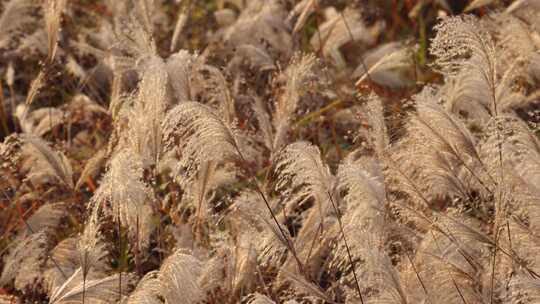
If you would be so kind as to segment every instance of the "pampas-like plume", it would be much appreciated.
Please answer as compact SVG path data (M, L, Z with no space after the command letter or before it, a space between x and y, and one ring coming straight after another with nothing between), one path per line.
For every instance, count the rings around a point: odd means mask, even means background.
M515 18L503 15L495 21L505 24L500 31L496 32L497 36L493 37L488 30L489 25L471 16L449 18L444 20L437 28L437 35L432 44L431 51L436 57L435 66L440 69L451 82L457 83L459 88L444 94L444 98L454 103L458 100L466 106L485 108L490 116L496 115L527 103L527 98L520 92L515 89L515 80L523 76L519 74L526 69L526 64L535 60L536 50L535 43L527 27ZM468 114L475 117L474 113Z
M51 250L51 255L56 261L58 268L51 266L44 274L46 289L49 294L65 282L67 278L73 274L80 266L77 254L77 238L68 238L63 240Z
M163 303L160 299L164 299L166 303L176 303L183 304L202 303L213 290L220 287L224 289L228 287L223 285L223 278L226 276L223 274L222 255L218 253L215 257L207 261L203 261L194 256L190 251L183 249L178 249L163 262L159 271L149 272L139 283L136 289L127 302L133 304L146 304ZM224 298L223 302L227 302Z
M176 103L183 102L191 99L192 95L193 95L191 86L192 78L199 66L199 61L197 55L194 55L185 50L181 50L167 58L166 63L166 67L169 80L169 84L173 91Z
M103 260L106 254L105 245L101 237L100 226L98 215L100 211L99 204L91 208L91 213L87 222L83 233L77 238L70 238L63 241L54 248L51 260L55 267L48 270L45 275L48 287L48 292L51 298L55 295L61 298L68 297L61 302L71 303L72 301L85 303L87 295L87 287L92 288L93 280L103 278L104 274L103 271L108 268L105 264ZM69 290L61 290L66 288L83 289L79 292L74 292L74 294L81 294L79 298L72 295L65 295L73 292ZM80 283L73 277L80 274L76 272L80 272L81 287L75 285ZM119 274L119 280L123 281L128 280ZM67 283L74 280L75 283ZM89 299L93 297L91 293ZM65 286L70 284L73 286Z
M181 174L186 182L192 180L202 164L209 161L215 161L220 162L227 159L236 158L238 150L233 131L228 125L224 123L221 117L209 107L196 102L183 102L178 105L169 111L162 124L164 148L165 152L175 149L181 154L180 160L178 166L184 172L177 172L174 174Z
M381 166L375 160L369 159L365 159L357 163L349 160L340 165L338 172L339 188L347 191L344 199L347 204L347 208L351 210L351 213L358 212L359 215L366 218L381 216L386 198L386 194ZM362 208L362 211L357 210Z
M244 231L250 238L260 240L253 243L258 254L259 264L266 266L277 264L281 258L285 250L289 245L290 234L286 234L286 237L281 235L280 230L272 220L271 216L265 211L265 204L257 193L245 191L236 199L231 212L236 215L235 219L239 222L240 227L244 227ZM278 202L276 201L271 201L270 206L273 210ZM281 231L288 231L285 229L281 229Z
M109 268L103 259L106 255L105 244L102 240L101 236L97 230L99 228L95 223L98 217L92 213L91 218L88 222L82 235L76 238L68 238L59 243L52 251L51 263L50 268L45 274L49 296L69 279L79 268L82 273L83 287L85 289L87 280L103 276L103 272ZM85 297L84 291L82 297Z
M234 100L229 89L226 78L218 68L208 65L204 65L198 68L199 79L197 80L202 84L200 89L204 90L203 94L209 97L210 101L215 104L223 118L224 122L228 124L232 124L236 117Z
M153 190L143 181L143 166L141 158L130 150L123 150L116 153L112 158L107 172L103 177L100 185L92 198L93 208L101 208L111 215L118 221L127 228L132 239L139 239L141 246L147 246L153 228L150 203L153 199ZM102 208L108 201L110 208Z
M294 245L297 251L297 256L303 263L303 272L300 274L308 278L313 278L323 271L326 256L330 253L332 246L332 241L336 239L335 218L329 216L327 210L321 210L317 206L310 209L302 222L302 226L294 240ZM296 273L296 262L293 256L289 256L285 263L280 270L280 276L290 281L291 277L290 275Z
M165 115L169 100L168 91L168 74L164 73L165 65L161 58L153 57L142 73L142 79L139 85L139 89L132 108L128 116L129 121L128 126L127 138L132 148L142 159L145 168L158 163L162 145L161 124Z
M363 297L358 279L356 275L355 267L345 233L344 226L341 220L342 215L337 204L335 189L336 182L328 167L323 163L318 148L304 142L298 142L287 146L275 161L276 171L279 175L277 183L277 189L284 188L285 184L296 193L292 193L288 191L284 193L292 198L287 199L286 208L297 203L301 203L310 198L314 199L317 205L316 207L312 209L308 217L318 216L320 219L319 225L314 225L313 221L308 222L309 226L303 228L300 234L304 237L299 239L301 251L297 252L293 251L294 257L303 275L309 276L299 259L309 257L310 250L305 239L309 238L314 239L316 234L317 227L323 224L323 220L327 217L332 207L336 214L338 221L340 233L344 243L347 253L348 262L353 274L356 287L361 303L363 303ZM321 254L323 249L318 249L316 254Z
M247 296L246 295L247 303L250 304L274 304L276 303L266 296L259 293L254 293Z
M153 271L146 274L138 283L136 288L133 292L129 297L127 304L162 304L158 297L160 289L160 285L158 279L157 279L159 271Z
M324 216L328 210L328 197L329 193L333 193L335 180L329 169L323 162L318 148L306 142L296 142L285 147L274 159L275 172L279 175L275 186L276 190L280 191L286 199L285 204L287 211L293 210L296 205L302 203L311 198L317 202L321 216Z
M219 294L220 290L225 290L229 291L228 287L233 286L231 277L229 276L231 269L231 260L228 260L231 252L228 244L224 244L224 248L219 248L214 256L210 258L204 263L204 267L201 274L198 279L197 282L202 289L205 290L207 295L209 294L215 298L214 294ZM255 255L251 255L248 257L252 259L247 264L248 266L243 268L247 271L247 277L252 277L250 272L254 266L256 259Z
M246 160L236 142L234 133L231 127L227 124L209 107L196 102L183 102L171 110L168 114L163 124L163 130L165 146L165 152L174 148L180 154L179 168L184 172L180 172L183 183L191 183L196 173L200 171L201 165L206 162L213 161L221 162L228 159L240 158L243 163L247 164ZM277 228L281 237L286 243L288 248L296 258L295 252L284 230L280 225L264 193L255 179L254 184L258 193L265 203L266 207L271 214L273 222L270 226ZM297 258L298 265L301 262Z
M286 81L284 92L277 100L275 106L275 113L273 118L273 122L275 130L275 133L272 150L276 151L286 144L286 136L289 129L302 94L306 91L306 86L308 86L315 76L314 69L317 60L313 54L306 54L306 55L295 57L283 74Z
M335 302L327 295L324 292L320 287L315 284L311 282L306 280L304 277L298 276L294 274L283 271L287 277L294 285L296 289L304 292L310 295L310 297L318 298L325 301L325 303L330 303L334 304Z
M16 245L4 259L4 265L2 273L0 277L0 285L4 286L12 280L15 280L14 287L19 290L23 290L33 284L37 283L41 276L41 266L46 257L46 253L47 237L44 231L36 233L22 239Z
M420 156L429 158L430 162L424 162L425 178L432 179L430 184L444 192L450 191L457 195L466 196L469 188L468 183L479 186L481 190L492 192L492 179L476 147L476 140L463 124L435 102L433 93L428 89L416 96L417 104L417 113L412 118L408 127L411 142L415 148L415 152L411 152L410 156L414 158ZM462 174L472 181L464 183Z
M101 226L98 216L99 208L95 207L91 211L90 217L86 223L83 233L79 236L76 248L77 250L77 255L79 264L82 269L83 279L84 280L90 271L91 268L96 269L106 268L102 264L102 260L106 255L105 243L102 238L100 230Z
M435 28L437 31L437 35L432 41L430 51L436 58L436 67L440 69L446 75L454 75L461 69L467 66L472 66L468 60L475 56L480 56L487 69L485 69L483 75L488 82L495 83L497 73L496 66L496 52L495 45L489 33L484 24L480 23L475 17L468 15L461 17L452 17L443 19Z
M203 267L201 261L184 250L178 250L167 258L163 263L160 270L158 278L161 286L160 291L168 303L191 304L204 300L205 294L203 290L196 281L201 274Z
M311 199L314 200L315 206L309 210L295 241L295 247L297 251L297 257L306 263L303 275L310 277L318 273L323 262L323 257L327 254L329 246L329 238L322 237L317 241L320 231L327 226L332 226L335 222L328 218L332 207L330 202L335 196L335 179L322 159L318 148L306 142L297 142L287 146L277 154L274 160L276 172L278 176L275 187L285 198L285 214L292 213L295 208ZM290 256L282 270L294 273L294 261Z
M234 264L231 270L234 274L231 279L230 286L231 284L231 290L235 295L248 292L254 289L256 281L256 273L258 254L257 250L258 244L255 244L253 234L247 231L240 235L235 247L234 256Z
M211 211L211 207L210 203L215 197L215 192L220 186L231 183L235 180L234 175L235 173L224 168L218 167L217 163L213 161L201 163L195 178L191 184L184 184L182 179L178 180L179 184L185 187L185 191L183 199L186 203L190 203L196 208L195 229L198 229L203 220L207 219Z
M401 281L400 275L397 270L392 264L390 257L384 252L382 243L383 239L366 232L367 233L359 237L364 240L362 253L365 261L364 268L367 279L365 284L371 288L378 291L368 298L367 303L390 304L405 304L409 303L409 298L408 294L414 292L411 290L407 290Z
M157 49L153 34L143 23L134 13L116 20L115 31L115 35L118 42L114 46L122 53L115 56L115 66L121 70L130 69L142 60L158 56L157 55Z
M342 246L333 254L339 259L338 263L347 265L349 250L355 260L359 258L365 261L365 265L361 268L362 276L368 278L362 285L380 291L374 296L368 296L367 303L407 303L407 299L401 285L400 279L389 258L382 247L387 235L385 231L384 211L386 198L386 193L383 181L382 170L377 162L371 159L362 159L358 161L348 160L340 165L338 173L339 188L346 192L344 200L347 204L347 209L342 218L344 230L348 232L350 249Z
M54 178L59 182L71 189L74 187L72 176L72 168L67 158L62 153L52 150L45 141L40 138L30 135L24 134L20 137L26 145L23 148L25 154L32 159L31 164L30 171L26 179L32 180L34 178L39 178L45 176L50 176Z
M50 298L50 304L66 304L83 303L83 293L88 302L100 304L111 303L111 300L119 298L118 289L118 282L120 274L116 274L103 278L88 280L85 282L83 279L82 269L78 268L63 284L54 290ZM122 276L122 285L126 286L131 279L132 281L132 276L124 274ZM119 296L126 296L124 294Z
M368 140L375 151L378 157L382 157L385 153L386 148L389 146L390 142L388 131L385 120L383 103L381 98L374 94L369 94L367 102L365 106L366 118L369 124L370 128L365 135Z
M428 138L433 148L438 151L446 151L451 154L456 155L463 153L473 159L479 160L480 157L476 148L476 143L474 138L465 126L459 121L437 104L432 91L428 89L416 96L417 106L417 113L411 122L411 128L410 133L415 134L419 133L424 135L427 140Z
M47 61L51 64L54 60L58 46L58 37L60 29L61 16L64 9L67 3L67 0L47 0L45 8L45 17L46 27L48 38L48 56Z
M484 297L478 292L477 284L479 284L477 272L483 271L480 267L481 252L474 247L475 238L472 238L469 233L469 228L464 230L458 227L466 227L459 223L446 221L442 224L449 231L458 232L460 236L457 240L452 240L442 234L435 231L430 231L420 246L415 261L419 268L419 275L423 278L432 300L436 299L444 303L485 303ZM420 299L415 299L415 301L423 301ZM422 295L419 291L416 295ZM457 221L463 220L461 219L454 219ZM473 248L476 250L467 250Z
M524 60L521 56L517 58L512 58L512 62L505 69L504 73L499 73L503 52L498 52L497 47L485 24L472 16L445 18L441 23L436 26L437 34L432 43L430 51L436 57L435 67L441 70L447 77L468 77L470 85L466 91L478 102L486 104L490 109L491 115L497 115L503 110L523 101L523 97L512 90L512 83L518 64Z
M45 78L46 74L44 70L40 70L40 71L36 77L31 83L27 95L25 102L26 105L29 106L33 103L34 100L37 96L44 85L46 80ZM24 114L21 116L23 117L26 115Z
M0 284L6 284L5 280L15 279L14 285L16 289L23 290L32 286L33 289L36 284L41 284L43 277L42 272L46 259L49 258L49 262L54 265L55 269L60 275L65 276L61 267L56 258L51 256L47 253L48 247L48 235L52 234L66 214L64 203L55 203L53 204L47 204L38 209L28 220L23 220L27 229L19 233L17 237L13 242L15 246L10 253L5 259L5 266L0 279Z

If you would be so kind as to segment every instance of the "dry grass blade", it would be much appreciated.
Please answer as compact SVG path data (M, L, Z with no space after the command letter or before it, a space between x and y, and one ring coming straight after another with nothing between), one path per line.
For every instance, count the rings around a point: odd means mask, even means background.
M410 49L406 48L401 48L385 55L376 62L371 65L367 71L363 71L362 76L356 81L356 86L360 86L366 79L370 79L370 75L372 75L380 71L389 70L401 67L410 65L411 58L414 54Z
M303 0L298 3L290 14L289 19L298 15L297 19L295 23L292 31L293 35L298 33L303 28L307 21L309 17L315 10L318 5L318 0Z
M473 0L464 10L464 12L469 12L475 9L483 7L491 4L495 2L494 0Z
M184 8L180 8L178 14L176 23L171 41L170 48L170 52L174 52L176 50L178 42L179 39L182 31L188 20L189 14L189 12Z
M525 6L528 4L534 4L539 2L532 0L516 0L509 6L507 8L505 12L508 13L512 13Z

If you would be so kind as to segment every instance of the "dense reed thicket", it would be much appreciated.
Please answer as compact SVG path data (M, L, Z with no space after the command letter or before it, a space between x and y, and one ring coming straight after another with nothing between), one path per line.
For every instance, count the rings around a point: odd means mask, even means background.
M272 0L124 0L3 0L0 13L0 303L124 303L128 304L191 303L384 303L407 304L540 303L540 141L539 135L540 67L540 0L495 1L397 0L392 1Z

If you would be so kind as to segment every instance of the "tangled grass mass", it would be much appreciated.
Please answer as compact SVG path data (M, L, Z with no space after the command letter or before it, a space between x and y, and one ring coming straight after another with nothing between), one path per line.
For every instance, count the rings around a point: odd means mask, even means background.
M362 304L540 304L540 0L523 0L1 0L0 5L0 304L45 303L199 304L347 303Z

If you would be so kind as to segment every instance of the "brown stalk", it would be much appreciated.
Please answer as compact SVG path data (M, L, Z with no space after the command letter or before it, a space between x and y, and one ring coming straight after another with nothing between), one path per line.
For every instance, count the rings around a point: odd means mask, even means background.
M87 273L88 269L87 268L87 261L88 253L85 249L84 256L84 267L85 265L83 272L83 283L82 300L82 304L85 304L86 285Z
M121 226L120 221L120 209L118 206L117 213L117 225L118 237L119 257L118 261L119 277L118 285L119 289L119 302L121 302L122 294L122 264L121 266L122 260L122 256L123 252L122 247Z
M498 229L498 225L497 225L495 233L495 246L493 249L492 259L493 259L491 270L490 285L490 303L492 304L494 299L494 289L495 267L497 250L499 234Z
M136 221L136 238L135 243L136 241L135 250L135 261L137 272L137 273L141 274L140 263L140 229L139 214L137 214Z
M8 115L5 109L4 104L4 100L3 87L0 81L0 122L3 129L4 135L5 136L7 137L9 133L8 120Z

